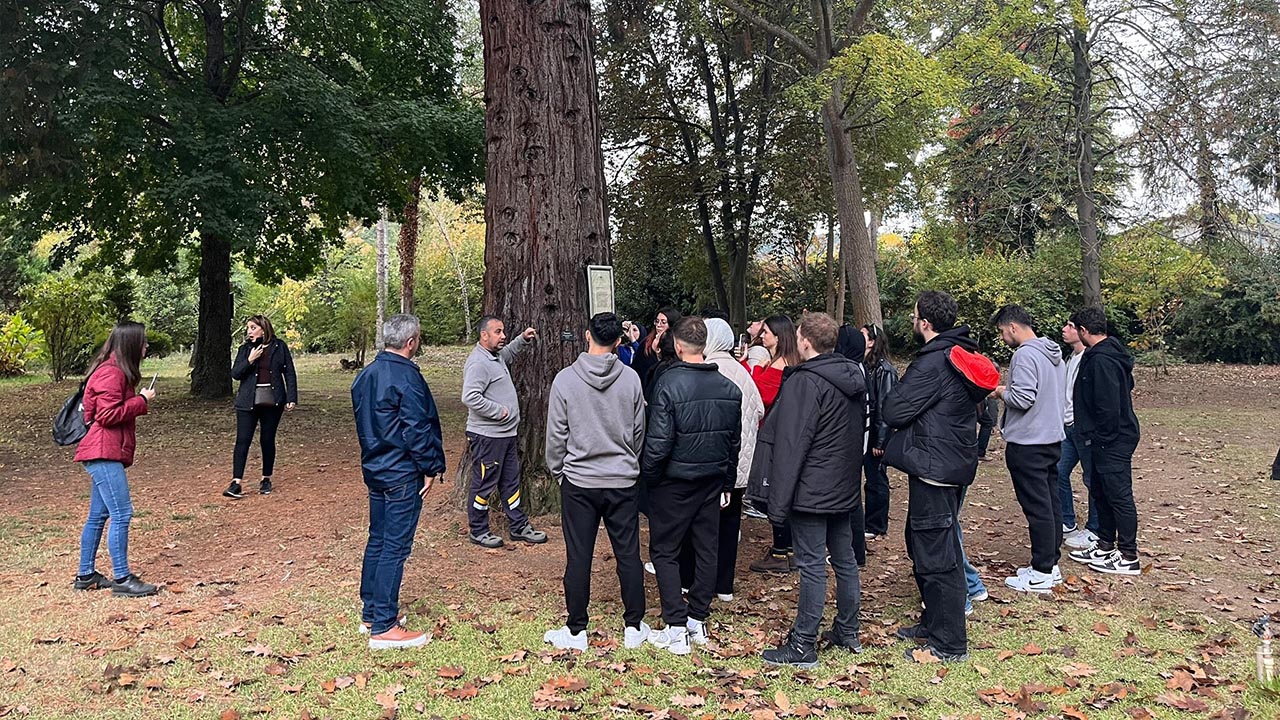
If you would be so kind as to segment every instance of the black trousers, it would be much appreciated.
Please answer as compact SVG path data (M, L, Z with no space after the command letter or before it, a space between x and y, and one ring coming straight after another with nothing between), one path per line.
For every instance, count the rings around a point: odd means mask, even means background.
M268 407L256 407L251 410L236 409L237 427L236 438L233 456L233 479L243 479L249 450L257 425L261 425L260 443L261 447L264 477L269 477L273 474L276 451L276 435L284 410L284 406L270 406Z
M708 618L715 585L719 536L719 497L722 490L722 484L717 480L703 482L666 480L649 485L650 558L657 578L664 622L669 626L685 626L689 617L700 621ZM694 572L686 603L682 595L679 562L680 550L687 536L692 540L694 556Z
M1132 559L1138 557L1137 534L1138 521L1132 486L1132 457L1137 444L1131 444L1103 449L1092 446L1091 441L1086 440L1081 460L1085 471L1090 479L1089 490L1090 503L1097 503L1099 547L1105 550L1118 548L1125 557Z
M561 522L565 544L566 566L563 582L568 616L567 625L575 635L587 627L592 563L599 526L602 520L613 550L624 609L624 625L639 628L645 612L644 572L639 552L638 490L635 486L627 488L581 488L566 480L561 483Z
M864 457L863 466L864 482L865 532L880 535L887 535L890 507L890 490L886 467L882 457L875 457L869 449Z
M949 654L962 654L968 651L965 618L966 585L959 534L955 530L963 489L959 487L930 485L915 477L909 477L908 490L909 494L907 520L905 524L906 547L913 564L913 574L925 605L921 622L928 631L928 644L937 650Z
M730 504L719 512L718 544L714 592L718 594L733 594L739 542L739 535L742 519L742 501L746 488L732 490ZM694 579L696 558L692 535L686 535L680 551L679 559L681 586L685 588L691 587Z
M1271 480L1280 480L1280 451L1278 451L1275 461L1273 463L1271 474Z
M1034 445L1026 445L1009 442L1006 446L1006 463L1010 473L1016 497L1026 517L1031 544L1031 566L1038 571L1049 574L1059 561L1062 538L1062 509L1059 501L1057 464L1061 454L1061 443Z

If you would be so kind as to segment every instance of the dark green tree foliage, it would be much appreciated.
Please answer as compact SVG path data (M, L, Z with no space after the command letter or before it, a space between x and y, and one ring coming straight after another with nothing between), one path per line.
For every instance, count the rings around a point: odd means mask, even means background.
M1228 280L1218 297L1205 296L1190 299L1178 317L1174 329L1177 339L1172 343L1181 356L1193 362L1280 363L1280 247L1267 248L1224 247L1215 259Z
M171 268L183 247L199 257L200 316L192 378L193 393L217 397L230 392L228 355L232 342L231 261L239 257L263 281L306 276L323 262L324 249L350 217L372 220L379 206L403 206L410 178L422 173L429 183L463 188L479 175L481 119L477 106L456 99L454 25L445 5L427 0L306 0L284 5L253 0L87 2L40 0L10 11L3 30L4 67L16 69L2 79L5 113L21 131L0 147L0 197L10 199L3 211L37 227L54 226L72 234L62 253L91 240L99 241L99 257L149 272Z

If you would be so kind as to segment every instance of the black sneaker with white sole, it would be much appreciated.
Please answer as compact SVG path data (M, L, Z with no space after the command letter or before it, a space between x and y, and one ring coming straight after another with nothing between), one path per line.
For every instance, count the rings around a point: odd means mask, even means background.
M264 478L260 483L259 493L263 495L267 495L271 494L273 490L271 478Z
M1091 562L1088 566L1093 570L1107 574L1128 575L1138 575L1142 573L1139 558L1127 559L1117 550L1112 552L1105 557Z
M243 494L240 482L232 481L229 485L227 489L223 492L223 496L234 499L242 499Z
M1074 561L1082 564L1089 565L1096 561L1106 558L1112 551L1103 550L1098 547L1096 543L1086 548L1068 553L1068 557Z

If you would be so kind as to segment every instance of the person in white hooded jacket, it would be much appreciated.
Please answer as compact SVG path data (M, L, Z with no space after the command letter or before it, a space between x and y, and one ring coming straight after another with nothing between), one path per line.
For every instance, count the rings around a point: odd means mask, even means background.
M736 480L729 504L721 510L715 591L717 598L722 601L732 601L742 514L742 503L751 469L759 426L765 411L763 400L750 374L732 354L735 342L733 331L725 320L718 318L706 318L707 340L704 350L705 361L718 367L720 374L735 383L742 392L741 413L741 439ZM692 545L687 539L680 556L681 578L683 587L690 587L693 577L694 561Z

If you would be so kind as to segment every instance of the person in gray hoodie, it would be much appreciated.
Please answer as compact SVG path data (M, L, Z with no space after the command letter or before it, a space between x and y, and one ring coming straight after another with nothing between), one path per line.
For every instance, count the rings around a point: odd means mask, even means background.
M644 575L639 550L638 487L639 457L644 445L645 407L640 378L615 355L623 326L615 314L606 312L592 316L586 336L589 347L572 365L560 371L551 385L546 426L545 458L549 470L560 484L562 506L561 518L566 554L564 586L568 618L564 627L547 631L543 640L559 649L586 650L591 571L596 538L602 519L615 556L624 607L624 645L636 649L649 637L650 627L642 621L645 611Z
M537 337L536 329L530 327L508 345L503 320L492 316L481 317L479 342L466 361L463 370L462 400L468 409L466 428L472 462L469 493L471 500L468 510L471 542L487 548L502 547L503 541L489 529L490 496L497 490L504 503L510 526L510 539L543 544L547 539L545 533L533 529L521 505L520 483L521 472L517 451L517 433L520 417L518 396L508 366L528 343Z
M1010 588L1024 592L1048 592L1063 581L1058 563L1062 538L1062 510L1057 498L1058 478L1057 467L1065 434L1062 422L1065 405L1065 367L1060 346L1055 341L1035 335L1031 316L1021 306L1009 305L1000 309L993 318L1004 342L1015 349L1009 368L1009 384L998 386L992 395L1003 399L1006 407L1001 426L1002 434L1006 441L1006 461L1017 498L1027 520L1032 549L1031 564L1004 581Z

